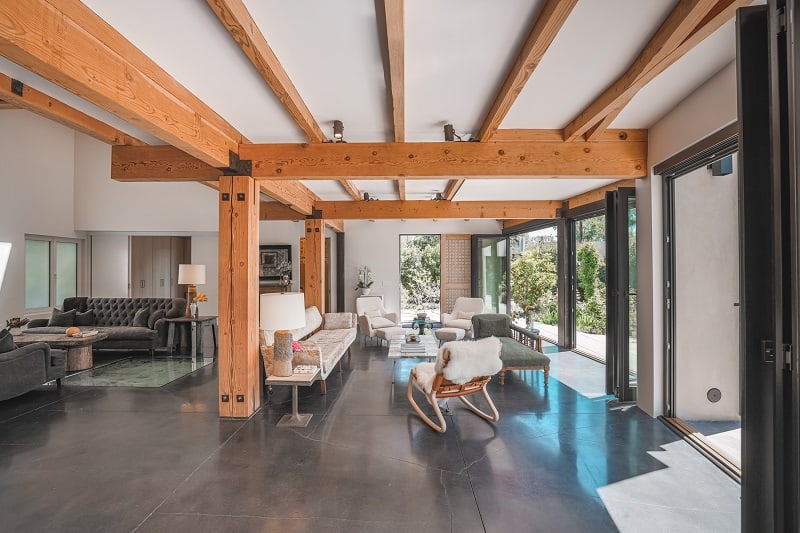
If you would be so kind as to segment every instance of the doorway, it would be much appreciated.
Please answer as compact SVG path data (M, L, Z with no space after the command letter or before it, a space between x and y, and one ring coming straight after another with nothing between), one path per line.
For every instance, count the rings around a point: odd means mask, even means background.
M400 235L400 291L401 319L402 323L409 323L421 313L425 313L431 322L439 322L441 311L441 236L437 234L422 234L420 235Z

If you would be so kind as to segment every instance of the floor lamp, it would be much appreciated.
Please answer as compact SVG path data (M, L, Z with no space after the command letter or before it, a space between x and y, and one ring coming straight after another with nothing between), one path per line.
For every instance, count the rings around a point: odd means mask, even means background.
M274 346L273 375L283 377L287 377L293 375L292 360L293 356L292 341L292 333L288 330L304 327L306 323L305 318L305 302L304 293L296 292L288 292L286 293L266 293L260 295L260 328L266 330L275 330L274 339Z
M206 283L206 269L205 265L186 264L179 264L178 275L178 284L184 284L188 285L187 292L187 299L185 313L186 317L192 317L191 304L197 293L197 285L201 285Z

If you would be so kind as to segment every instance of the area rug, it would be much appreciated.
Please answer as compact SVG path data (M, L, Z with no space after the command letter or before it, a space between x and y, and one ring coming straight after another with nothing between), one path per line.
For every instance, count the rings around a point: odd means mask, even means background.
M213 359L177 358L154 359L148 358L124 358L119 360L97 366L89 370L69 375L65 378L65 385L88 386L133 387L160 387L189 374L213 362Z

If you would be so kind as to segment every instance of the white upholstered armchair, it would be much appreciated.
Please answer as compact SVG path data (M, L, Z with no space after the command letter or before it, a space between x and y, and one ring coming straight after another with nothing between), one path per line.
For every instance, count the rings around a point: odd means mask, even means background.
M384 308L382 298L378 296L365 296L357 298L356 303L356 312L358 316L359 332L366 337L372 338L377 336L378 331L397 327L399 322L399 318L397 313L389 312Z
M458 297L455 302L451 313L442 313L441 320L443 327L453 328L457 328L465 330L465 338L473 338L472 325L472 316L483 313L484 303L483 298L478 298Z

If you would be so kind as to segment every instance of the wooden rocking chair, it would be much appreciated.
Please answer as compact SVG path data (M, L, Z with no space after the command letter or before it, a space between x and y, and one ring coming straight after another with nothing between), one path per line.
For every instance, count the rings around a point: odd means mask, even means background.
M500 358L501 342L493 336L475 341L458 341L445 343L440 349L435 363L421 363L411 370L408 381L407 396L413 408L426 424L435 430L442 433L446 431L446 423L437 400L456 397L471 411L485 420L495 422L499 420L499 414L486 388L492 376L501 370L503 364ZM438 424L425 414L413 398L414 386L422 392L433 409L438 420ZM482 393L492 414L482 411L465 397L478 392Z

